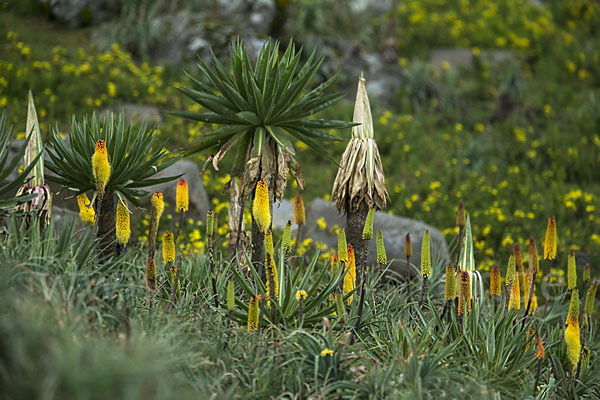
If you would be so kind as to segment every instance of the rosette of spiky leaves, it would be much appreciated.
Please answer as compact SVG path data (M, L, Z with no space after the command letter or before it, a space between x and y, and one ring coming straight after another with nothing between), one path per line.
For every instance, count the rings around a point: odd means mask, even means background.
M5 182L11 172L17 169L22 161L27 149L27 145L32 134L31 133L14 155L9 154L9 146L12 135L12 127L6 127L6 116L4 111L0 117L0 217L6 214L9 210L18 205L34 199L37 195L35 193L20 195L13 195L14 191L27 182L28 175L37 164L36 162L43 152L40 152L31 162L17 177L10 181Z
M322 142L340 140L337 136L332 135L325 130L351 127L351 122L308 118L325 109L342 98L342 93L326 94L327 90L335 80L335 76L307 93L306 89L324 59L312 53L303 65L299 62L302 50L297 51L291 40L285 52L280 57L278 41L268 40L259 51L256 63L252 64L242 43L239 39L230 45L230 64L227 68L213 53L210 68L203 60L199 60L198 67L201 75L198 79L188 75L194 87L179 87L180 91L204 108L207 112L172 112L176 116L218 125L217 129L204 135L200 141L187 149L188 154L205 151L213 155L213 166L218 170L218 164L229 151L235 151L236 155L231 175L239 177L244 176L244 183L252 187L258 179L266 180L277 201L283 198L288 173L291 167L301 189L304 183L294 158L295 152L293 143L300 141L327 158L332 159L323 149Z
M156 174L172 165L179 158L173 157L167 160L167 151L162 144L157 143L157 133L143 124L135 130L130 124L126 124L122 113L117 119L111 113L101 121L95 113L91 118L84 117L80 122L73 116L68 142L55 128L50 141L53 151L49 152L50 159L46 163L47 168L55 174L47 176L48 179L60 184L77 194L89 191L96 193L91 161L97 139L105 141L111 168L110 178L106 185L105 191L127 199L137 206L141 205L138 198L148 193L141 188L175 180L180 176L171 176L159 178L151 178Z

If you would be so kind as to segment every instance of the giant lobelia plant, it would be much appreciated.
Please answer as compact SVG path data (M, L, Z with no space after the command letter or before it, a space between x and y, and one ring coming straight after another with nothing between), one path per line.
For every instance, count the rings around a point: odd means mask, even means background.
M173 157L167 160L167 152L162 143L157 143L157 133L143 124L137 129L126 123L122 113L116 120L111 113L101 121L95 113L89 120L86 116L80 123L73 117L71 130L68 143L56 128L50 141L53 151L49 153L50 160L46 161L47 168L55 174L47 177L78 195L90 191L93 195L91 203L96 203L96 211L98 227L97 236L102 238L101 245L105 256L113 251L116 240L115 217L116 198L121 201L128 200L136 206L142 205L138 198L148 193L142 188L176 179L180 176L170 176L153 179L154 175L172 165L179 158ZM95 170L99 153L103 154L106 173L98 174ZM100 186L98 182L100 175L104 175L105 182Z
M373 122L364 78L360 76L358 86L353 121L357 125L352 128L352 137L343 154L333 186L331 198L338 212L346 214L346 229L348 241L354 248L360 259L366 256L368 241L363 240L362 236L363 230L369 209L373 208L384 209L389 196L386 189L384 172L374 135Z
M255 63L251 62L242 42L238 40L230 45L230 65L226 68L213 54L211 68L201 59L197 64L201 75L198 79L188 75L193 85L179 88L183 93L204 108L206 112L172 112L178 116L217 125L216 129L205 134L200 141L189 148L187 154L205 151L212 157L212 165L217 170L222 159L230 152L236 153L230 173L232 178L240 178L243 186L239 198L242 206L248 190L253 194L259 179L267 184L271 210L274 200L282 200L290 171L295 178L300 189L304 186L301 171L295 159L294 142L301 141L320 155L332 159L323 149L323 142L341 139L324 130L352 127L350 122L334 120L312 119L313 115L325 109L342 98L342 93L327 93L327 89L334 83L335 76L311 90L305 90L324 59L313 52L302 65L300 61L302 50L297 51L291 40L284 53L280 55L278 42L270 40L263 45ZM262 243L259 229L253 219L253 261L259 261L262 249L255 243ZM241 226L241 212L238 225Z

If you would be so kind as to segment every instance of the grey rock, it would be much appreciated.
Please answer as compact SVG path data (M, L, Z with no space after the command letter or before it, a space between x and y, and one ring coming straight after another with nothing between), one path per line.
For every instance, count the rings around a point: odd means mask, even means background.
M106 0L38 0L38 3L42 5L49 13L51 17L70 27L78 27L97 24L107 20L115 15L115 8L111 6L111 2Z
M194 162L188 161L179 161L153 177L158 178L183 174L182 177L186 179L188 184L189 204L189 210L185 215L195 219L203 219L210 207L209 199L197 166ZM143 188L150 193L142 199L143 204L149 208L151 194L154 192L163 192L164 200L168 207L172 207L175 205L177 181L173 181Z
M83 224L80 219L78 212L70 209L58 206L54 203L52 206L52 218L54 223L55 231L58 232L62 231L63 227L68 224L75 224L74 229L79 230L84 228Z
M382 230L388 260L391 264L391 270L405 277L407 266L404 256L404 242L406 234L410 233L413 245L413 255L411 259L411 264L420 265L420 249L424 234L427 228L430 232L431 244L432 264L436 265L442 262L448 262L450 258L446 242L439 230L422 222L377 211L374 218L374 230ZM316 242L322 242L329 248L337 249L337 239L336 230L340 227L345 227L345 216L339 215L333 206L323 199L315 199L306 206L307 222L303 236L310 237ZM279 206L275 205L273 211L273 226L283 229L288 220L293 218L293 204L285 199ZM372 265L376 263L376 240L374 236L369 245L368 263ZM322 230L318 225L317 220L321 218L326 222L326 227ZM297 225L293 225L293 235Z

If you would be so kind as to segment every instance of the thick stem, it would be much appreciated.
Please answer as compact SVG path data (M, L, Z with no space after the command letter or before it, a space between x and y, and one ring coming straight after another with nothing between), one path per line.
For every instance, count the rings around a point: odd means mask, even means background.
M98 217L98 228L97 237L100 238L100 259L104 260L111 256L115 251L116 236L115 219L115 204L113 192L105 192L103 197L98 203L100 209L100 213Z
M365 202L361 202L356 211L348 211L346 217L346 235L348 243L353 246L356 255L362 255L367 253L368 247L368 241L362 240L362 235L367 215L368 215L369 208Z

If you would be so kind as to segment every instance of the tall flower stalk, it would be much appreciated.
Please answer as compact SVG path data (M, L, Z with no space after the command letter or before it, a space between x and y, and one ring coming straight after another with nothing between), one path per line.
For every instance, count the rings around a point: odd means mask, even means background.
M464 207L462 200L460 200L457 212L456 221L456 225L459 229L458 238L457 252L456 259L456 264L458 267L462 248L463 235L463 231L466 223L466 215Z
M499 300L501 296L501 280L500 269L498 265L494 265L491 270L490 287L490 291L494 304L494 312L496 312Z
M566 328L564 334L564 338L567 348L567 355L571 365L571 373L574 374L580 358L581 347L579 323L578 317L579 313L579 293L576 288L571 291L571 299L569 307L568 316L566 322Z
M452 304L455 297L456 289L455 268L451 265L447 265L445 273L445 286L444 295L445 301L443 310L440 318L442 321L447 312L448 318L448 322L450 321L450 317Z
M337 174L333 185L331 199L335 204L338 213L346 215L346 229L349 243L353 246L359 260L364 256L367 244L362 239L362 233L369 210L373 208L384 209L389 196L386 189L384 172L376 142L374 138L373 123L370 106L365 84L365 78L359 78L353 120L356 125L352 129L352 137L343 154Z
M536 278L539 268L539 258L537 249L536 244L534 238L529 238L528 259L528 268L530 272L529 276L526 283L524 282L525 286L530 285L528 296L528 300L527 305L525 312L525 318L529 313L534 295L535 286L536 282ZM550 250L546 251L545 249L545 255L550 255L552 254ZM555 256L555 250L554 253Z
M181 230L182 224L183 226L185 212L188 211L189 205L189 193L187 180L184 178L180 178L177 183L176 194L176 202L175 211L179 213L180 218L175 236L175 242L177 242L178 237Z
M412 244L411 238L408 232L405 237L404 250L404 256L406 259L406 276L407 292L407 296L410 300L411 292L411 274L410 259L413 253Z
M505 278L505 285L507 288L506 293L505 308L504 312L507 313L509 309L509 306L513 297L514 288L516 279L518 279L518 275L516 273L515 260L515 256L511 255L508 262L507 270Z
M431 264L430 241L430 237L429 230L426 230L424 236L422 243L421 254L421 273L423 280L421 296L419 303L419 308L421 308L425 298L427 289L427 281L431 274Z
M294 198L294 220L297 226L296 241L296 248L299 246L303 238L302 233L303 228L306 222L305 208L303 199L301 195L297 194Z
M206 218L206 234L207 246L209 254L209 269L210 269L214 303L217 309L219 304L218 295L216 281L216 272L214 256L214 247L213 243L214 227L214 214L213 210L208 210Z

